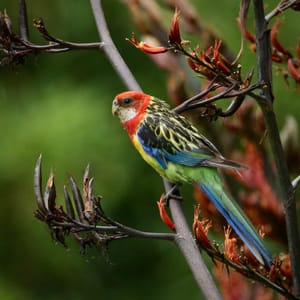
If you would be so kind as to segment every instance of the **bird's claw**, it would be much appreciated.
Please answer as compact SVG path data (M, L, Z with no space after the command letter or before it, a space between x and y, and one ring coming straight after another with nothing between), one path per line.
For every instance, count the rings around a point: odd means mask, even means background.
M163 195L163 201L167 204L165 205L169 206L169 201L172 199L179 201L182 201L183 199L178 193L178 185L174 184L176 185L173 185L171 189L167 191L167 193Z

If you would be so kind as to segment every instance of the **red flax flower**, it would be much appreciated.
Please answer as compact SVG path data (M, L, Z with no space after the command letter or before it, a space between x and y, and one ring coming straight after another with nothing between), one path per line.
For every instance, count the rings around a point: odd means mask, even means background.
M262 300L260 299L266 300L270 300L274 299L273 291L270 289L268 289L261 285L252 283L248 280L241 274L237 272L230 272L230 276L227 276L226 271L222 264L218 264L214 269L214 273L218 280L222 294L224 300L238 300L243 299ZM283 300L283 297L279 296L277 300Z
M175 231L175 226L173 222L167 213L165 207L165 197L166 196L162 195L157 203L159 212L160 214L161 220L173 231Z
M282 254L280 257L281 262L280 271L282 275L286 277L289 281L292 281L291 265L290 256L287 254Z
M278 19L274 24L272 27L270 35L271 42L273 47L272 60L276 62L282 62L292 57L292 55L289 51L285 49L279 41L277 37L278 29L282 22L281 19Z
M292 77L295 79L296 83L300 83L300 43L299 41L296 48L297 58L297 59L290 58L288 61L288 69Z
M290 258L288 254L281 254L280 256L275 258L271 268L268 275L269 280L275 282L281 282L283 286L285 286L286 289L290 289L292 285L292 278L291 269Z
M215 43L212 49L213 53L212 61L218 69L224 73L224 74L229 75L231 74L231 70L230 69L231 65L229 61L220 53L220 49L222 42L221 40L217 40L219 41L215 41Z
M169 43L172 44L178 44L180 45L182 41L179 28L179 11L176 9L173 17L169 34Z
M279 41L277 36L279 28L283 20L279 19L274 23L271 29L270 38L272 46L272 61L278 63L286 63L289 74L293 77L296 83L299 84L300 82L300 45L299 41L296 48L297 58L294 58L290 51L287 50ZM250 41L251 44L250 48L254 51L256 51L255 37L245 28L244 28L241 23L238 19L238 25L243 36ZM297 0L296 10L300 6ZM286 76L286 72L282 71L284 76Z
M238 26L242 34L245 39L249 40L250 44L250 48L254 53L256 50L256 41L255 36L250 33L242 23L240 19L240 18L237 19L238 25Z
M204 51L199 51L197 48L190 52L188 58L187 56L187 61L189 65L194 71L203 75L209 80L213 79L215 75L220 73L226 76L232 76L234 70L234 66L221 54L220 49L222 44L221 40L216 40L213 46L211 46Z
M294 79L296 83L300 83L300 60L298 59L289 58L287 63L289 72L290 74Z
M198 56L197 49L193 50L195 51L190 52L190 56L188 57L187 58L187 62L191 69L197 73L199 73L201 74L209 80L212 80L215 76L216 73L215 72L210 66L210 64L206 57L204 52L201 51Z
M229 226L226 228L224 228L224 233L225 237L224 242L224 254L226 258L232 261L237 264L241 264L239 258L240 258L240 254L238 250L237 243L237 239L234 237L230 237L232 230L233 229Z
M136 38L134 34L131 35L133 36L129 39L126 39L137 48L144 52L144 53L151 54L158 54L167 52L170 49L165 47L160 46L156 46L148 44L142 41L139 42Z
M200 210L198 206L196 206L194 210L194 216L193 229L194 235L196 239L200 244L202 247L207 249L212 249L212 246L207 236L209 230L212 226L212 224L211 220L207 219L199 220Z

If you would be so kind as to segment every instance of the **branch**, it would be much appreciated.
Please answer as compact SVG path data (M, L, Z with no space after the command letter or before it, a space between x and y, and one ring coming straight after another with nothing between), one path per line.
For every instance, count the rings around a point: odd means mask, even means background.
M45 190L44 195L42 195L42 184L41 165L42 158L41 154L37 161L34 174L34 188L38 209L35 213L36 218L47 224L54 239L66 246L65 236L71 233L80 243L83 247L88 244L105 244L105 247L111 241L124 238L132 237L158 239L174 241L176 235L172 233L163 233L147 232L126 226L114 220L107 216L102 207L102 201L101 197L96 197L93 192L93 178L89 180L89 167L86 168L83 181L83 198L74 179L70 177L70 183L73 196L72 201L65 186L64 193L66 212L62 206L57 205L56 200L56 190L54 180L54 175L50 173Z
M208 105L217 101L218 100L222 100L228 98L234 98L224 112L222 109L216 108L213 117L215 119L219 116L223 117L227 117L234 114L242 104L247 94L251 95L251 96L255 95L252 91L264 85L264 83L259 83L255 84L236 90L238 83L234 83L230 86L225 88L219 93L215 95L208 98L203 98L211 92L223 86L219 84L215 84L216 79L217 81L218 74L209 84L207 88L196 95L176 106L173 110L177 113L182 113L189 110L192 110L203 107L207 107L209 109Z
M101 40L105 46L103 49L109 60L112 65L122 81L127 88L131 90L141 91L141 88L118 51L110 35L110 34L101 5L101 0L90 0L91 5L95 19L99 35Z
M200 288L207 299L222 299L217 288L212 279L211 275L208 270L191 235L181 207L177 200L171 198L169 202L170 207L174 220L175 226L177 230L175 241L178 246L187 260L188 263ZM97 0L90 0L97 26L100 38L104 44L104 50L108 58L128 89L133 90L142 90L123 60L113 42L108 29L101 5L101 1ZM167 194L170 189L170 184L164 180L164 183Z
M19 31L20 35L23 40L28 41L29 35L28 26L27 9L25 0L19 0Z
M295 4L299 0L280 0L279 4L277 5L275 9L274 9L269 13L265 16L266 23L267 22L269 22L273 17L278 15Z
M263 2L262 0L254 0L254 7L257 43L257 61L259 80L265 82L266 86L262 89L262 93L266 100L262 100L258 102L263 112L266 126L275 163L277 171L280 192L285 210L286 226L288 242L288 246L290 255L294 286L296 296L300 298L300 243L297 217L293 186L292 186L281 142L277 123L272 104L273 98L272 90L271 57L271 49L269 33L264 15Z
M5 65L16 65L24 63L25 59L29 54L52 53L57 53L80 49L98 49L102 47L103 43L75 43L63 40L55 37L49 33L41 19L35 20L34 25L39 31L48 43L43 45L39 45L29 41L29 35L27 13L26 4L25 0L19 0L19 35L13 31L10 19L6 12L0 12L0 66Z
M175 241L179 248L183 254L197 282L202 289L203 293L207 299L221 299L218 291L213 281L211 274L207 268L201 256L200 252L190 231L184 214L182 205L181 201L171 199L169 203L170 210L175 224L175 228L177 233L176 236ZM166 191L172 190L172 185L166 180L164 180L164 184Z

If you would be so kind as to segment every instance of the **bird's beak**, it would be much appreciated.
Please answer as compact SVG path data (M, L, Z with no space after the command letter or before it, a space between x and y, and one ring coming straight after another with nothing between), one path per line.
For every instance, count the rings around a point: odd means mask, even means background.
M114 99L112 105L112 113L114 116L117 115L119 107L118 103L117 103L116 99Z

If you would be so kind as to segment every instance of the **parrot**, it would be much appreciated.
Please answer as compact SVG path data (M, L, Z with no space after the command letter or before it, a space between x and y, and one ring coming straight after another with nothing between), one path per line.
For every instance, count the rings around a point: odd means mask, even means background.
M112 113L119 117L121 124L127 132L130 140L145 161L163 177L173 184L197 184L223 216L260 264L270 267L272 263L272 257L266 248L253 225L229 193L224 188L218 169L221 168L238 170L245 167L238 163L225 159L215 145L199 132L197 128L185 117L171 110L170 106L164 101L153 96L136 91L126 91L116 95L112 103Z

